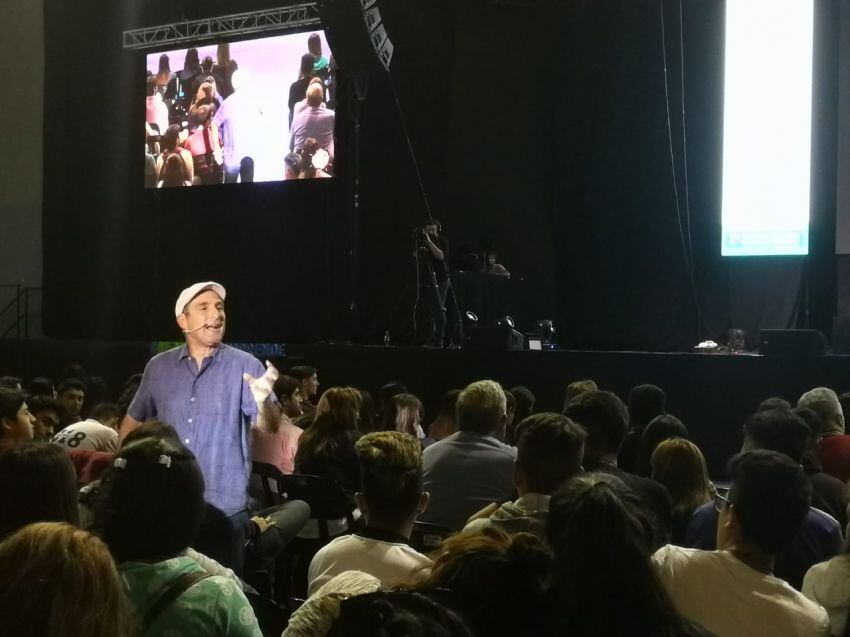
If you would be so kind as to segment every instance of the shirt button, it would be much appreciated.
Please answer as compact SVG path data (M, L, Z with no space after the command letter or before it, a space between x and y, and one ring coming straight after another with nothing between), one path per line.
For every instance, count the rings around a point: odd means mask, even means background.
M192 423L192 418L190 418L186 421L189 423Z
M190 402L194 402L195 401L195 397L194 396L190 398Z
M184 438L184 443L187 444L191 443L190 442L190 439L186 438L185 440Z

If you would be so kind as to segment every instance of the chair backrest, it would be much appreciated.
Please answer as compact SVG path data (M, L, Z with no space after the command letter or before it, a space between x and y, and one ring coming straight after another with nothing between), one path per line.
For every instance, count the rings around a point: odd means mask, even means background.
M309 504L313 518L326 520L331 519L352 518L352 506L347 496L338 482L330 478L318 476L298 474L286 475L281 474L278 481L280 495L289 500L302 500Z
M428 553L438 548L444 540L451 536L455 532L451 529L428 523L416 521L411 534L410 543L411 547L422 553Z
M281 504L285 501L280 492L280 479L285 476L278 468L271 464L259 462L252 462L252 472L249 487L255 497L262 497L264 507L271 507Z

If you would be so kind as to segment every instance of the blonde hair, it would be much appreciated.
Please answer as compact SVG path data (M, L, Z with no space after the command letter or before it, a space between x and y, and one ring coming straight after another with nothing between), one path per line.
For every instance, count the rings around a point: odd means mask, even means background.
M714 489L709 477L705 459L699 448L691 441L681 438L671 438L661 442L652 453L650 460L653 479L666 487L671 499L674 511L686 512L710 501L714 496Z
M420 442L412 435L396 431L383 431L366 434L356 442L355 447L359 459L362 493L368 505L367 515L377 513L402 519L407 519L411 516L415 517L422 494L422 454Z
M503 388L493 380L481 380L468 385L459 395L456 406L458 423L458 429L464 431L470 431L482 434L492 434L500 424L500 420L506 415L507 403Z
M103 542L87 532L65 523L48 522L28 525L0 543L0 624L7 635L49 635L53 637L127 637L137 634L130 603L124 593L120 579L111 555Z

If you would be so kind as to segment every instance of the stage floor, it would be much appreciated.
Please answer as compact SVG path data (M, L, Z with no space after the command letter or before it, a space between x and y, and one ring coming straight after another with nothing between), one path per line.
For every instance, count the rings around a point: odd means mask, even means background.
M565 385L578 379L592 379L601 387L625 396L633 385L650 382L664 388L669 397L669 411L683 420L708 461L713 476L722 477L727 459L740 448L742 423L762 399L778 395L793 403L808 388L827 385L840 393L850 389L850 355L791 360L750 355L628 352L552 351L512 351L481 354L466 351L336 344L291 345L285 347L290 364L304 362L318 367L321 386L352 385L375 393L388 380L399 380L424 401L430 419L442 392L485 378L495 379L507 387L526 385L537 397L536 411L561 410ZM71 361L83 364L90 373L106 377L115 392L129 374L142 371L152 351L150 342L131 342L24 340L0 340L0 374L47 375L57 380L62 367Z

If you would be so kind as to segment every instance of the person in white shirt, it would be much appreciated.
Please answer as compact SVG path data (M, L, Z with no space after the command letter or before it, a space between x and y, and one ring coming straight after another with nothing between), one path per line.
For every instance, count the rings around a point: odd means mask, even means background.
M802 525L810 506L811 485L801 466L783 454L765 449L736 455L729 464L731 486L727 497L717 496L720 513L717 530L717 551L686 549L669 545L658 550L652 558L661 579L678 610L686 617L721 637L750 637L754 635L769 635L773 637L809 637L829 635L829 620L825 610L773 575L776 554L793 540Z
M359 439L356 444L361 476L361 490L355 496L359 509L365 514L366 527L354 534L339 537L321 549L312 560L308 574L308 594L312 595L333 577L345 571L353 570L362 571L378 578L384 587L392 587L426 576L431 564L429 558L412 549L408 543L416 517L427 507L429 496L423 491L421 445L415 437L400 432L388 431L368 434Z
M100 403L93 408L89 418L71 425L60 431L52 438L51 442L63 447L67 452L76 451L91 451L115 453L118 449L119 437L117 426L119 413L117 406L107 403Z

